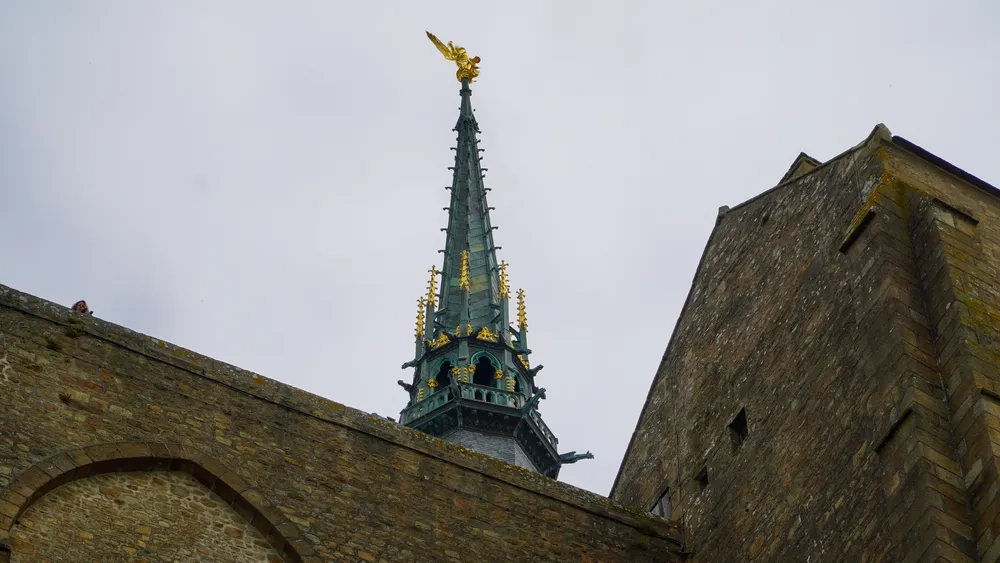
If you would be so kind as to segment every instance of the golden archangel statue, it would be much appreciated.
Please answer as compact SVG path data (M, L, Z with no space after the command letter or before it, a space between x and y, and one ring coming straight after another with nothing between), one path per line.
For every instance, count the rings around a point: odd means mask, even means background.
M480 57L470 57L465 48L454 45L450 40L446 45L430 32L425 32L431 41L444 56L448 60L454 61L458 68L456 75L457 79L461 82L466 80L471 84L480 73L478 65L481 61Z

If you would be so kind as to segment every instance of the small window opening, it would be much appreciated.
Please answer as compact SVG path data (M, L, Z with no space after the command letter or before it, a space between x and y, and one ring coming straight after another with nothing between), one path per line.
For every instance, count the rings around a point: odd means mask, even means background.
M443 362L437 373L435 377L436 381L438 382L439 388L447 387L451 384L451 380L450 373L452 367L450 362L446 361L447 362Z
M667 488L651 509L650 512L655 515L666 519L670 519L672 515L672 507L669 495L669 488Z
M486 386L493 386L496 369L486 356L482 356L476 363L473 379L474 384Z
M731 439L733 444L733 451L739 448L749 435L748 426L745 409L743 407L729 425Z
M703 466L697 475L695 479L697 481L700 490L704 490L709 484L709 479L708 475L707 466Z

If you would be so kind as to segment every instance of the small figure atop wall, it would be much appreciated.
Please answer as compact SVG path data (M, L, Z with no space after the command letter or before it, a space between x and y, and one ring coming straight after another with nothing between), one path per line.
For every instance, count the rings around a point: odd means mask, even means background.
M77 313L85 315L93 315L93 311L90 309L85 300L79 300L72 306L72 310Z

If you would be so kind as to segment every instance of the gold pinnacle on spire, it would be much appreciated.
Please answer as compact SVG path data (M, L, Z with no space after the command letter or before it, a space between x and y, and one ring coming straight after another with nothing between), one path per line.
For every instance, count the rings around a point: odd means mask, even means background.
M467 250L463 250L461 254L460 271L459 276L458 287L467 291L471 291L471 287L469 277L469 253Z
M519 289L517 292L518 306L517 304L518 322L520 329L525 330L528 328L527 321L525 303L525 294L523 289Z
M509 282L508 278L507 269L508 264L504 261L501 261L499 268L500 270L500 281L499 294L500 298L509 298Z
M421 297L418 301L418 309L416 319L415 337L420 340L424 335L424 325L426 302L425 298Z
M480 57L469 57L466 49L462 47L454 45L450 40L446 45L430 32L425 32L427 36L436 47L444 56L448 60L454 61L458 68L456 75L459 82L467 80L470 84L479 76L480 72L477 65L481 62Z
M431 268L428 272L430 273L430 279L426 299L427 306L432 308L436 306L437 290L436 285L438 272L435 265Z

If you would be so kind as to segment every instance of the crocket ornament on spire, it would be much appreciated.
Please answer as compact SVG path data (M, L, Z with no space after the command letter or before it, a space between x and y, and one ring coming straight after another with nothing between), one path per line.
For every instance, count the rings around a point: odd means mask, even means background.
M426 32L427 36L431 41L444 56L448 60L454 61L458 67L456 75L459 82L467 81L471 83L479 76L480 72L477 65L482 61L479 56L469 57L466 49L455 45L450 40L446 45L430 32Z

